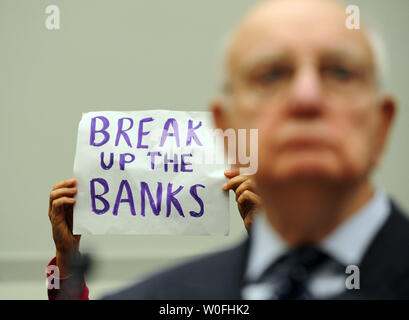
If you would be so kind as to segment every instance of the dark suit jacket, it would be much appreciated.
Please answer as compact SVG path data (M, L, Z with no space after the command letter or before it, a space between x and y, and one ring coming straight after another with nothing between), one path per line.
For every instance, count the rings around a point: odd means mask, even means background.
M250 237L241 244L231 249L211 254L160 273L140 283L131 286L114 294L108 295L104 299L134 299L187 300L191 299L222 300L241 299L241 291L249 246ZM391 214L377 234L367 250L360 266L360 289L346 290L334 299L409 299L409 219L391 200Z

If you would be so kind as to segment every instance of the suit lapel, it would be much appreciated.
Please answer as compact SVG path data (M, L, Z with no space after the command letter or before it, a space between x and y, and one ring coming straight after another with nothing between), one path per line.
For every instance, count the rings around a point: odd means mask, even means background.
M365 254L359 267L360 273L360 289L355 289L347 290L336 299L380 299L401 298L408 294L409 284L409 221L392 200L391 202L391 212L383 227L378 232Z

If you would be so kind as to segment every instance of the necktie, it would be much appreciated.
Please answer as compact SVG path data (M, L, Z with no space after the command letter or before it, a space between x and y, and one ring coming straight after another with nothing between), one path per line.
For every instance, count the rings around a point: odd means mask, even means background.
M304 300L313 298L306 286L311 275L320 265L329 260L328 256L316 247L306 246L302 246L291 250L285 254L270 266L263 274L260 279L263 282L274 280L274 290L272 298L279 300Z

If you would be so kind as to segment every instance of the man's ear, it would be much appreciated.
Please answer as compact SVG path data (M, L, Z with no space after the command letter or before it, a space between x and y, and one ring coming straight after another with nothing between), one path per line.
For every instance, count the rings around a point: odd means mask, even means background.
M397 106L395 101L393 97L389 96L385 96L382 100L379 106L380 110L379 109L380 114L379 133L379 137L378 154L376 162L378 161L384 150L389 134L391 130L392 126L397 110Z
M220 129L224 131L228 128L229 128L229 119L226 108L219 97L212 102L211 106L211 110L213 114L213 117L214 123L217 129Z

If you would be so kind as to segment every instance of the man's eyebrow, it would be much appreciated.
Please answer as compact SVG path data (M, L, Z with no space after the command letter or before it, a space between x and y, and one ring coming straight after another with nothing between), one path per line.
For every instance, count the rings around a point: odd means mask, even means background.
M246 74L260 66L269 65L281 61L290 61L290 54L282 50L270 50L267 52L261 53L250 57L243 61L242 65L240 69L242 74Z
M356 64L362 65L363 64L367 65L368 63L368 59L366 59L365 55L345 49L341 48L336 48L338 49L326 49L321 52L321 57L325 59L341 61L350 62Z

